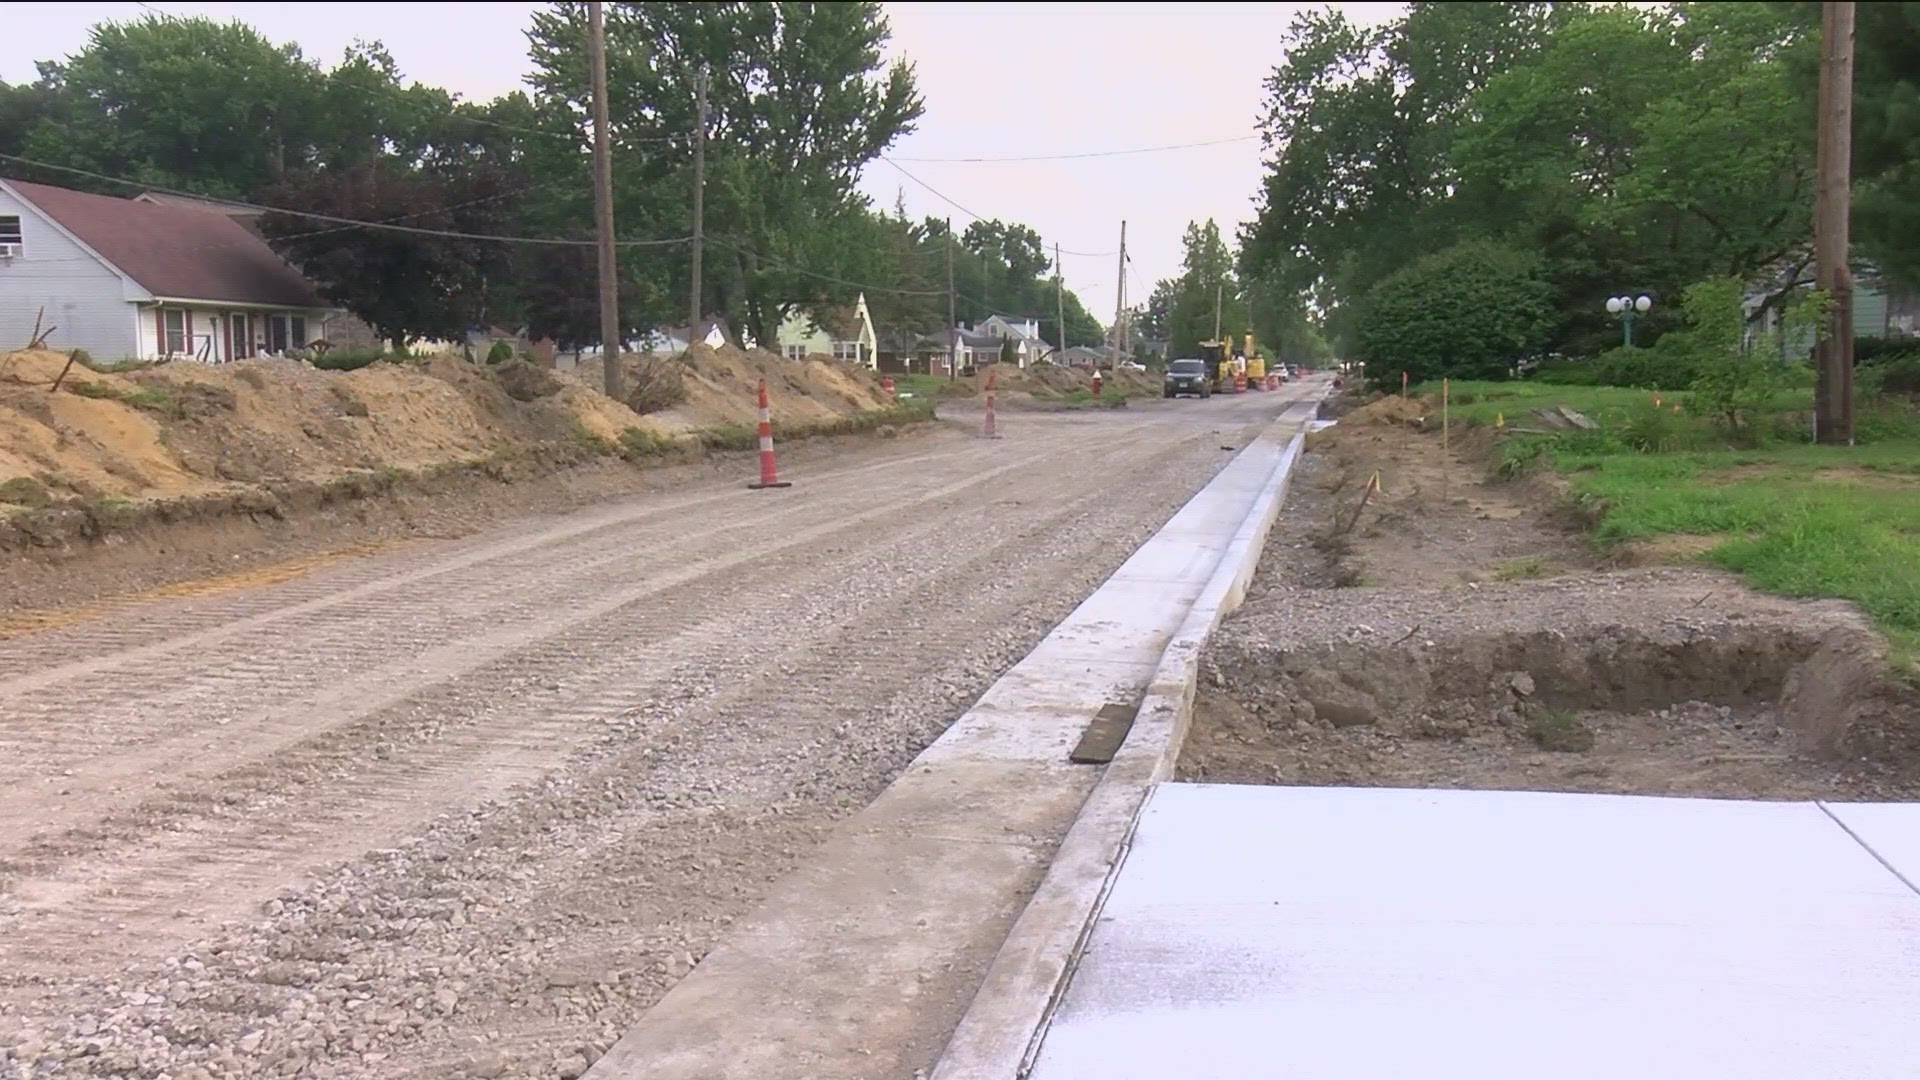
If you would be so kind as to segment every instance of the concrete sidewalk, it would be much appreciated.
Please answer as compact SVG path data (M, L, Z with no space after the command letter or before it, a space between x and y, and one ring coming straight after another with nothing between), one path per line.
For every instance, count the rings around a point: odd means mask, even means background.
M793 1077L811 1080L904 1080L932 1062L975 996L975 991L1105 768L1069 763L1069 753L1103 705L1139 703L1203 594L1229 561L1235 574L1260 553L1248 530L1263 536L1312 409L1303 403L1246 448L1027 657L1013 668L867 808L849 819L587 1073L588 1080L704 1080Z
M1253 1077L1615 1080L1656 1080L1892 1080L1920 1075L1920 892L1920 805L1776 802L1534 792L1269 787L1172 783L1157 787L1037 1055L1032 1080L1236 1080Z

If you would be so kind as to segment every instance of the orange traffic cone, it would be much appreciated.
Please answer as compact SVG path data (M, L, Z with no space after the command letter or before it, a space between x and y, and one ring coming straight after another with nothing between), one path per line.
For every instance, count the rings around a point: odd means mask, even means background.
M984 404L983 435L988 438L998 438L995 408L996 394L997 369L990 368L984 394Z
M758 425L760 472L760 481L748 485L752 489L787 488L792 484L778 480L772 436L769 395L766 381L761 379L758 389Z

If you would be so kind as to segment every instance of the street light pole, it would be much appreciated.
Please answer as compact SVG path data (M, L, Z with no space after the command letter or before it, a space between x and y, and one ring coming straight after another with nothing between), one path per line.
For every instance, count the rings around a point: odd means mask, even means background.
M1625 347L1632 347L1633 343L1632 327L1635 316L1649 311L1652 305L1652 299L1644 294L1638 297L1620 296L1608 298L1605 307L1608 312L1621 320L1623 326Z

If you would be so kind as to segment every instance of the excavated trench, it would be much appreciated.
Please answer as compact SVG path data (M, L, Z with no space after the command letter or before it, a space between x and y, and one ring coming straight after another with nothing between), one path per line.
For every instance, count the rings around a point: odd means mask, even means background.
M1267 633L1271 610L1228 624L1211 650L1193 732L1180 768L1183 778L1232 782L1557 789L1758 797L1887 797L1906 793L1920 776L1920 703L1912 689L1888 675L1875 638L1843 613L1830 610L1718 612L1629 623L1584 617L1565 626L1540 625L1572 582L1503 589L1475 600L1507 611L1506 627L1439 614L1439 631L1373 632L1356 617L1341 639L1313 641ZM1344 590L1329 597L1363 599ZM1479 628L1450 630L1449 621Z

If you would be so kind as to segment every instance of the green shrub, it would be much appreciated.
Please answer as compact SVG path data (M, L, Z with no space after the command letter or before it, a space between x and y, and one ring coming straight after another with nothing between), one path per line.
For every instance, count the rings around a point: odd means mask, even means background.
M117 391L112 387L104 383L94 382L83 380L69 379L65 384L65 388L70 392L79 396L95 399L114 399L119 396Z
M313 366L322 370L351 371L360 369L387 358L383 348L375 346L336 348L317 355L311 361Z
M505 363L514 359L515 355L512 344L504 339L498 339L493 342L486 355L485 360L488 365L495 365Z
M1398 386L1403 370L1417 382L1442 378L1499 380L1507 378L1515 359L1537 353L1550 326L1551 292L1536 256L1477 240L1451 247L1424 257L1383 280L1364 298L1358 323L1360 354L1376 384Z
M1663 453L1679 449L1688 441L1689 427L1683 416L1674 414L1673 404L1663 401L1657 402L1651 397L1628 411L1619 431L1621 440L1635 450L1645 453Z
M1920 353L1907 353L1888 358L1870 365L1864 365L1856 371L1856 382L1864 389L1877 393L1893 393L1920 394Z
M648 356L630 374L626 404L635 412L641 415L659 412L684 403L689 395L685 379L687 366L678 359Z
M1699 358L1699 368L1686 402L1689 412L1714 419L1729 430L1754 439L1753 416L1770 404L1786 382L1787 369L1780 361L1778 351L1763 340L1750 348L1744 340L1743 286L1739 278L1728 277L1700 281L1686 290L1683 303L1691 327L1667 336L1684 337ZM1809 325L1818 325L1827 303L1824 294L1816 293L1786 310L1784 334L1793 335Z

